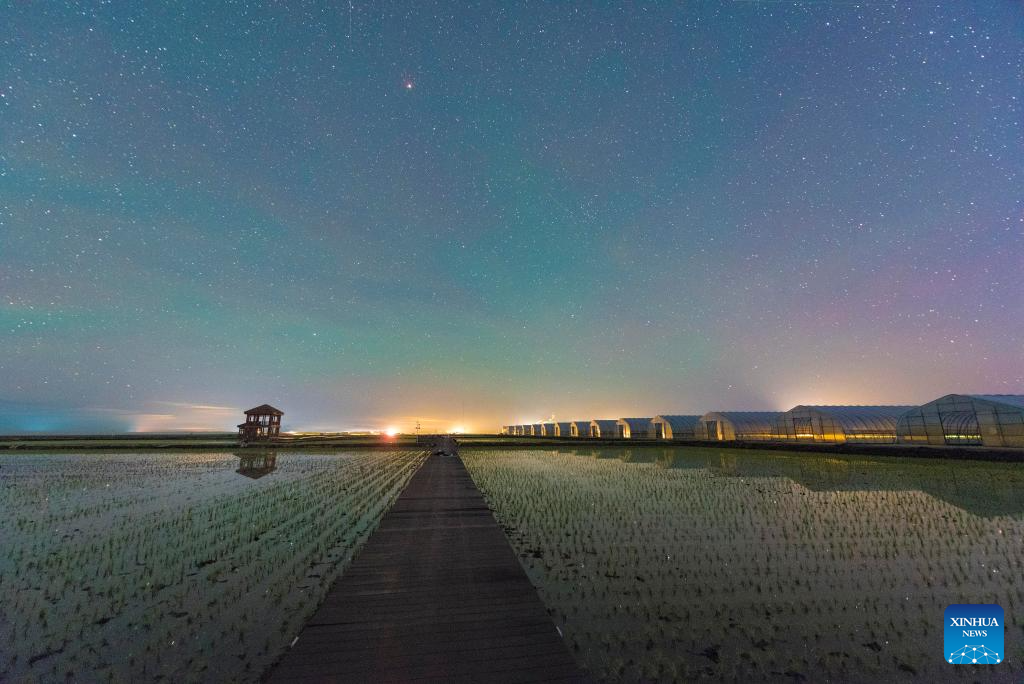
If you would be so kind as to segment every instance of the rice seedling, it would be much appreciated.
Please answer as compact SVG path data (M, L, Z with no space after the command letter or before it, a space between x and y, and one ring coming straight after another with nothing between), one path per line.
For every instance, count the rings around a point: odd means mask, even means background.
M5 608L0 613L0 632L9 636L0 652L0 680L42 680L93 673L111 681L150 679L237 681L256 678L289 644L424 457L417 452L361 453L281 455L274 476L252 481L235 473L238 458L226 453L0 455L0 534L6 550L0 557L0 588L4 590Z
M463 451L463 458L578 660L597 678L612 681L744 680L877 681L914 677L924 681L970 681L979 676L967 668L951 668L941 660L943 611L952 602L1018 604L1024 593L1024 471L1016 464L937 462L902 459L823 458L815 455L669 448L642 463L631 453L614 460L604 448L598 458L551 450ZM1008 653L1001 676L1018 678L1024 668L1019 626L1007 626Z

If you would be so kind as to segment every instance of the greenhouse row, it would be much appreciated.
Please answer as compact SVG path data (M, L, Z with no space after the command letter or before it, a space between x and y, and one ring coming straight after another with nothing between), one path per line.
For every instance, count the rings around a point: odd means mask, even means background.
M700 415L662 415L640 418L598 419L563 422L547 422L503 426L502 433L508 435L542 437L690 441L754 441L1011 447L1024 447L1024 395L978 395L950 394L919 406L822 406L800 405L784 412L711 412Z

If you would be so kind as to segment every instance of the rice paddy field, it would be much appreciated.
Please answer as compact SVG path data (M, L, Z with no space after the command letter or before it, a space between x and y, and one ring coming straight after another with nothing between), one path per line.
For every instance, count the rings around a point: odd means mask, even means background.
M0 538L4 549L0 557L0 681L254 681L289 646L326 591L370 533L424 458L417 451L285 452L254 457L253 453L133 453L121 451L114 453L0 454Z
M831 457L826 455L688 448L684 449L526 450L464 450L462 457L499 520L578 661L597 679L605 681L922 681L1021 681L1024 671L1024 469L1018 464L890 458ZM952 666L943 659L943 611L950 603L998 603L1005 611L1006 660L998 666Z

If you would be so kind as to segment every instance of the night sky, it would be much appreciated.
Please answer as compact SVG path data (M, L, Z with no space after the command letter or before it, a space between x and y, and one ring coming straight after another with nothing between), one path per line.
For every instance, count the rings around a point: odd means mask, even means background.
M484 3L459 9L449 2L79 2L3 3L0 48L0 432L233 428L241 409L268 401L285 411L285 429L411 427L490 429L511 422L790 407L798 403L919 403L949 392L1024 392L1024 4L1017 2L823 2L665 2L614 8L595 3Z

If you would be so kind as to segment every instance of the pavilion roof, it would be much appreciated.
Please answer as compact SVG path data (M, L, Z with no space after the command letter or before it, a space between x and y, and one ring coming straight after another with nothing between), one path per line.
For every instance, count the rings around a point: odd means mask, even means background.
M268 404L264 404L245 411L245 415L266 415L283 416L283 412L276 408Z

